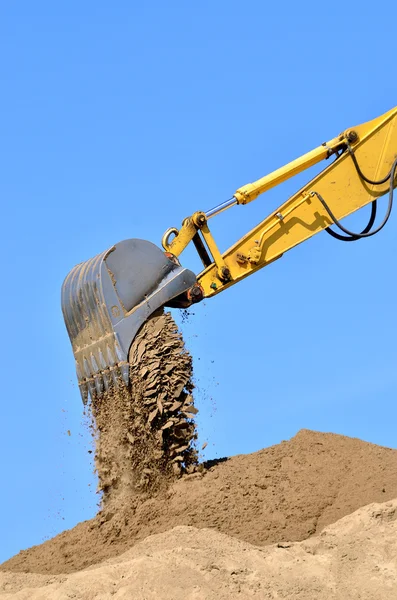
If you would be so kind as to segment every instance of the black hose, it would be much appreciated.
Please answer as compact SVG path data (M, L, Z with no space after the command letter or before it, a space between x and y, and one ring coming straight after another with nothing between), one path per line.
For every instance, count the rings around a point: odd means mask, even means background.
M360 177L366 182L372 185L380 185L386 182L390 178L393 167L392 167L387 176L386 176L382 179L378 181L373 181L366 177L361 170L356 157L349 143L347 143L347 148L351 156L354 163L356 169Z
M377 200L374 200L371 204L371 212L369 220L367 225L360 233L360 235L364 234L370 231L375 222L377 211ZM329 227L325 229L327 233L336 239L348 242L355 241L359 239L357 236L352 236L342 235L334 231Z
M335 217L330 208L322 196L317 192L311 192L317 196L333 222L339 229L350 237L355 238L355 240L343 240L346 241L354 241L358 239L370 237L380 232L386 224L391 214L393 204L394 182L397 170L397 158L393 163L389 174L387 178L375 183L367 179L364 180L375 185L386 182L389 177L390 179L389 200L386 214L381 224L375 230L356 233L351 231L344 227L336 217ZM362 176L361 170L358 170L361 178ZM356 168L359 168L355 161ZM331 235L335 233L333 231Z

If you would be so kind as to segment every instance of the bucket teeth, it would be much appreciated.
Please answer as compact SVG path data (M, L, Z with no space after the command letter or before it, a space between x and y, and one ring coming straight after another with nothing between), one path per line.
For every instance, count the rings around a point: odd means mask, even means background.
M129 382L129 364L126 362L124 361L119 363L119 367L121 372L123 383L124 381L125 386L128 386Z
M82 382L80 383L79 384L79 388L82 399L84 405L87 404L88 399L89 395L88 387L87 383L83 382Z
M119 372L117 367L112 367L110 370L111 378L112 376L113 383L116 388L119 387L119 383L118 378Z
M84 369L87 379L88 379L91 377L92 373L90 366L88 362L87 358L84 357L83 363L84 365Z
M99 347L98 353L99 361L101 369L103 370L107 369L107 364L105 360L102 352L100 348Z
M107 348L107 352L108 364L109 365L112 367L116 365L116 361L114 356L108 344Z
M89 390L89 394L91 397L91 399L95 398L96 394L96 389L93 378L87 380L88 390Z
M92 372L93 374L98 373L99 369L98 370L98 365L96 361L95 357L91 352L91 360Z
M100 396L102 395L104 389L104 385L103 380L101 374L99 374L94 376L94 382L97 395Z
M104 387L106 391L109 389L110 383L109 370L107 369L106 371L102 371L102 375L103 379Z

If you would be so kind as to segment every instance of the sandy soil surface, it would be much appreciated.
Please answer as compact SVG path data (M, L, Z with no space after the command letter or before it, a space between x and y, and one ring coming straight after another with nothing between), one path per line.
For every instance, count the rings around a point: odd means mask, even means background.
M225 600L246 598L304 600L395 600L397 587L397 500L387 503L370 505L340 520L326 529L319 535L300 543L284 543L261 548L210 529L199 529L181 526L164 533L150 536L122 555L80 572L63 576L5 573L0 573L0 599L5 600L98 600L135 598L133 600Z
M23 551L2 565L0 569L55 574L76 571L120 554L151 534L162 533L178 525L210 528L256 545L263 545L285 541L300 541L306 539L330 524L369 503L386 501L397 497L397 451L338 435L303 430L290 440L250 455L237 456L216 464L203 472L182 477L156 496L145 499L132 495L118 499L118 512L101 511L93 520L82 523L39 546Z

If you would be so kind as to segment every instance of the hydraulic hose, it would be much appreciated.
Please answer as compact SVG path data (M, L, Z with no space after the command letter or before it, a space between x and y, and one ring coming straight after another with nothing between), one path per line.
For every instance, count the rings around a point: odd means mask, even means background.
M328 204L318 192L314 191L311 193L317 196L331 219L334 225L346 235L342 235L328 228L326 230L331 236L342 241L355 241L359 239L370 237L380 232L386 224L390 217L393 205L394 184L397 170L397 158L395 159L387 176L378 181L372 181L363 174L359 166L353 151L348 144L348 148L353 160L354 164L359 175L363 180L372 185L380 185L390 180L388 205L385 217L380 225L371 231L373 225L375 221L377 207L375 199L372 203L371 214L367 226L359 233L351 231L342 225L340 221L336 218Z

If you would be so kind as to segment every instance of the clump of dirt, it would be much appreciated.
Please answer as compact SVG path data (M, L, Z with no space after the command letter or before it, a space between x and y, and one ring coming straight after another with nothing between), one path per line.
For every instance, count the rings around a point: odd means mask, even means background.
M126 501L135 502L132 497L137 494L151 495L183 473L193 472L197 461L197 452L194 445L197 437L194 416L198 412L193 403L192 360L184 345L182 337L170 314L161 312L153 315L142 327L132 344L129 355L131 385L127 389L120 380L119 388L112 387L100 398L92 398L91 407L96 435L96 466L99 482L99 491L103 492L103 509L118 510L118 506Z
M150 535L164 532L176 526L185 525L200 528L211 528L257 546L307 539L318 533L326 526L372 502L385 502L397 497L397 451L339 435L302 430L292 439L250 455L242 455L209 464L203 471L184 476L152 497L137 499L132 498L114 513L101 511L97 517L61 534L39 546L21 552L1 566L1 570L56 574L77 571L122 553Z

